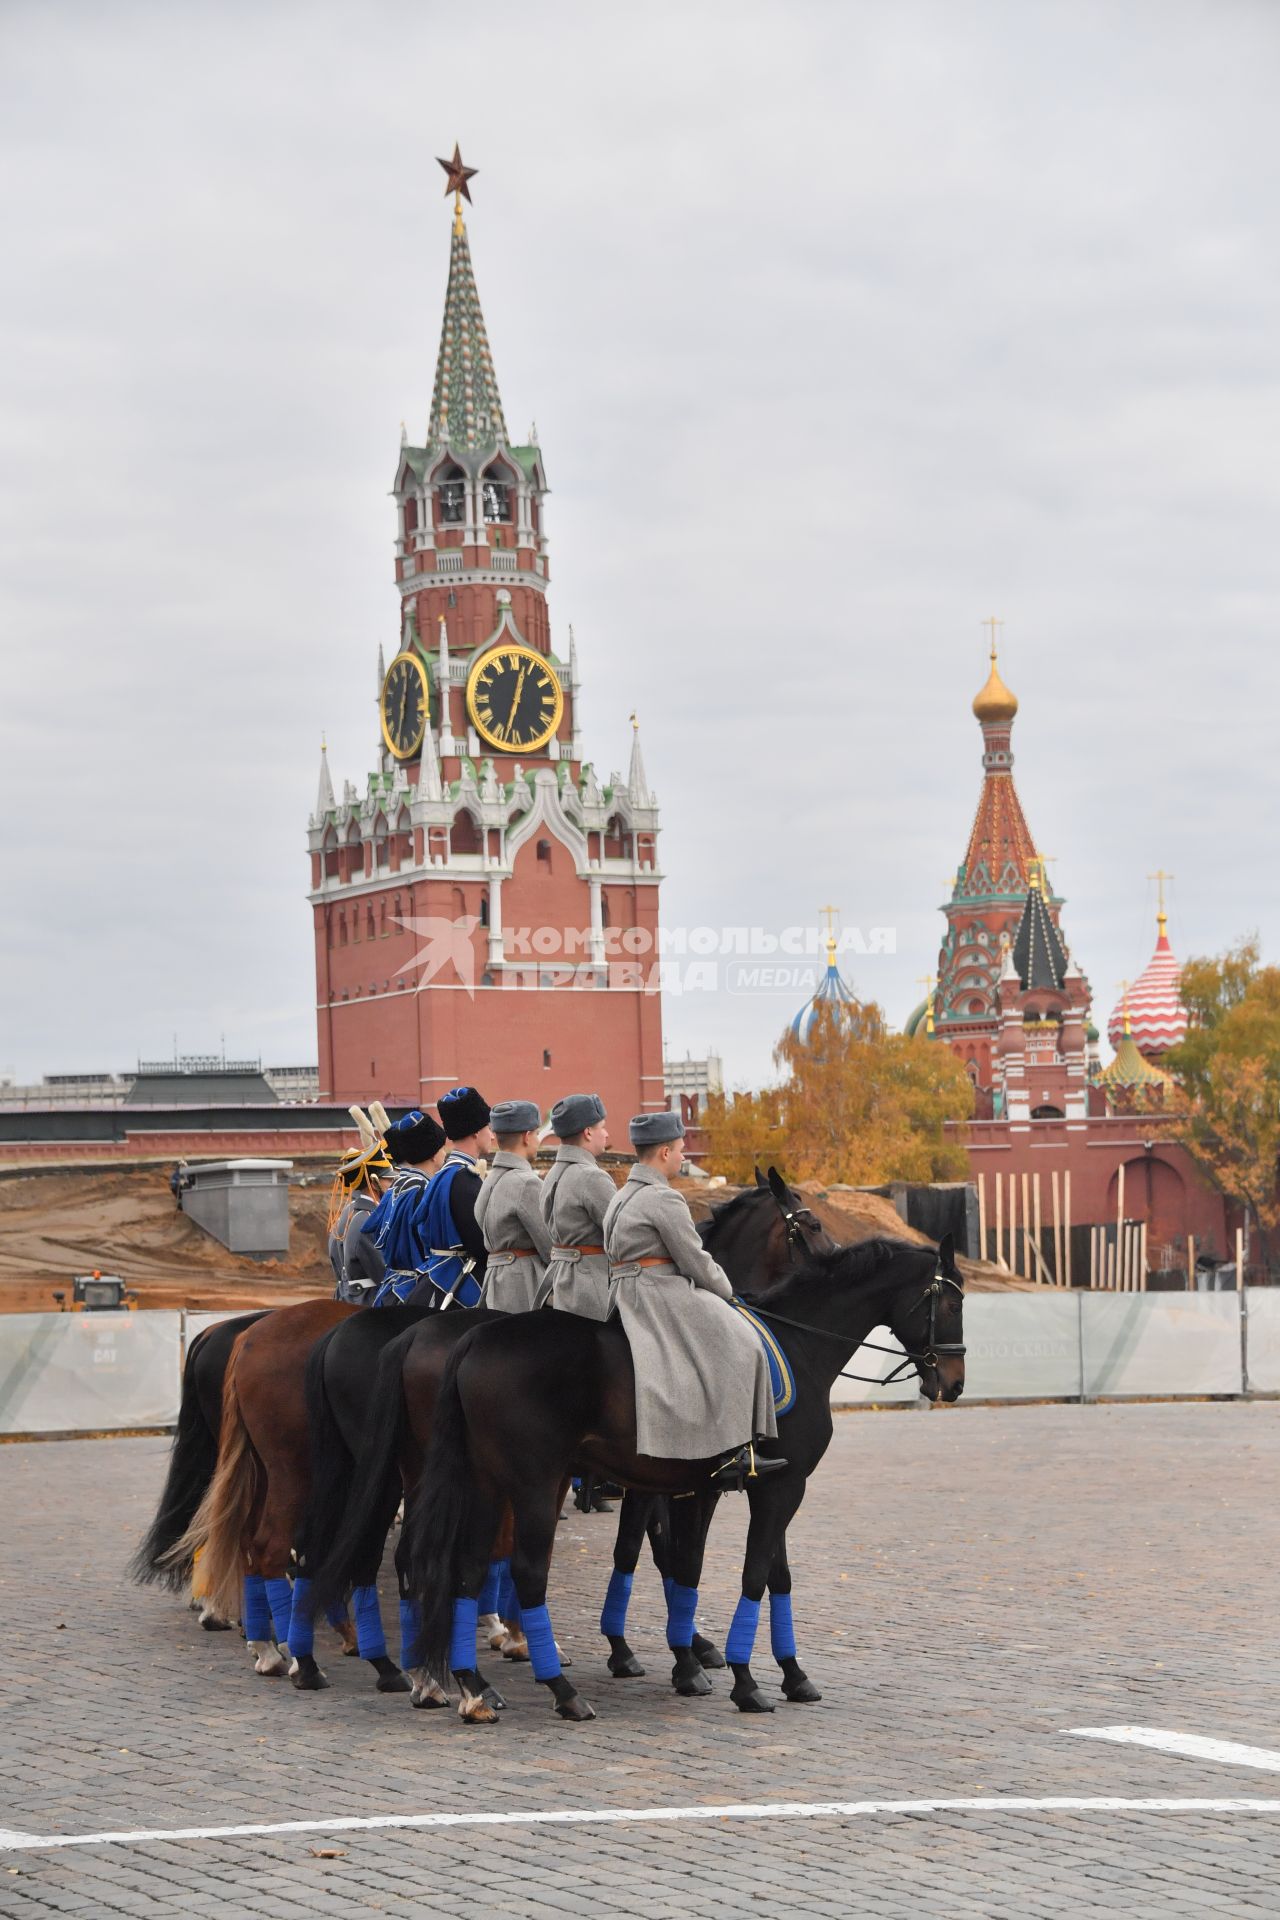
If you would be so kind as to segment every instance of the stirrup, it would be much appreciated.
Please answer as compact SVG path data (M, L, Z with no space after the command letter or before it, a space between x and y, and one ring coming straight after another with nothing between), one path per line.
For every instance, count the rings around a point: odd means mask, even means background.
M753 1443L748 1443L736 1452L727 1456L712 1471L710 1478L714 1484L726 1490L743 1491L749 1482L786 1467L787 1461L778 1457L763 1458L758 1456Z

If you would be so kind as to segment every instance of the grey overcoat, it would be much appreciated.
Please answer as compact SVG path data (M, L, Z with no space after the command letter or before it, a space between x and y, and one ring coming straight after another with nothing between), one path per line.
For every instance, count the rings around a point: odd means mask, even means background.
M542 1184L541 1205L552 1243L547 1277L552 1289L552 1306L599 1320L607 1319L611 1310L609 1262L603 1251L603 1218L616 1193L614 1182L587 1149L572 1145L560 1145L556 1159Z
M495 1154L475 1202L475 1214L488 1254L481 1304L496 1310L517 1313L541 1308L550 1290L545 1271L551 1244L541 1209L541 1182L533 1166L519 1155L500 1150Z
M727 1276L702 1245L683 1197L653 1168L638 1162L609 1206L604 1223L605 1246L611 1262L613 1297L631 1347L636 1381L637 1450L649 1456L694 1459L720 1454L759 1437L777 1434L771 1387L763 1346L747 1321L725 1304L732 1292Z

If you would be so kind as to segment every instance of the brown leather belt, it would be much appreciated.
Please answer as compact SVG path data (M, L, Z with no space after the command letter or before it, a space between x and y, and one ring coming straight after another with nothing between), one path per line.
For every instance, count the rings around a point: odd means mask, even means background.
M604 1247L596 1245L572 1246L564 1246L556 1245L551 1248L551 1257L576 1254L585 1255L603 1255L605 1251Z
M675 1263L669 1256L652 1256L616 1261L611 1264L617 1269L621 1269L633 1267L644 1267L665 1266L674 1267Z
M535 1257L535 1250L531 1248L515 1248L513 1249L492 1249L488 1256L491 1260L499 1255L505 1255L511 1257Z

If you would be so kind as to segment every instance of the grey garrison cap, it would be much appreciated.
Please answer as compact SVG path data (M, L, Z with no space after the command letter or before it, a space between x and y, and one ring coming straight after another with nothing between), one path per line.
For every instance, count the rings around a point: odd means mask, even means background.
M606 1118L604 1103L596 1093L566 1095L552 1107L550 1115L551 1130L561 1139L579 1134Z
M683 1138L685 1130L682 1119L675 1112L666 1111L637 1115L629 1122L629 1136L633 1147L650 1147Z
M524 1100L505 1100L495 1104L491 1110L490 1124L496 1134L511 1134L540 1129L541 1124L541 1114L539 1106L535 1102Z

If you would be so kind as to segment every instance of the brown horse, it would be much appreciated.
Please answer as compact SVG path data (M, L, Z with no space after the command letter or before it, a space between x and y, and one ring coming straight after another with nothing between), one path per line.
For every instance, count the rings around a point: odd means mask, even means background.
M307 1499L309 1461L304 1383L307 1356L318 1338L358 1308L329 1298L280 1309L249 1326L235 1341L224 1382L218 1462L206 1492L187 1530L163 1557L162 1564L189 1565L198 1551L202 1592L210 1604L233 1619L242 1609L242 1587L247 1575L265 1580L279 1642L286 1643L290 1611L289 1572L294 1536ZM284 1658L265 1630L260 1609L247 1602L243 1609L246 1636L257 1673L275 1676L287 1671ZM340 1629L345 1644L354 1648L354 1629Z

